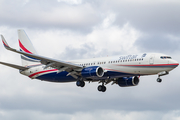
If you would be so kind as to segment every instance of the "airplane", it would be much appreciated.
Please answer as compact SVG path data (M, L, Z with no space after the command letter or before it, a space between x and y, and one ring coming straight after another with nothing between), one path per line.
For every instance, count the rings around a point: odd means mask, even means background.
M4 62L0 62L2 64L19 70L20 73L32 79L38 79L43 81L54 82L75 82L78 87L85 87L85 81L94 82L98 82L101 84L97 88L101 93L106 91L106 85L110 83L120 85L118 86L123 87L138 86L140 79L139 81L140 76L151 75L158 74L157 82L162 82L161 76L167 75L172 70L180 64L174 60L168 55L163 54L159 53L144 53L136 54L122 55L118 55L110 57L105 57L88 59L84 59L67 61L63 61L42 56L38 55L31 42L27 35L23 29L18 29L18 38L20 50L15 49L10 47L3 36L1 34L2 41L6 49L16 53L21 54L22 65L17 65L9 63Z

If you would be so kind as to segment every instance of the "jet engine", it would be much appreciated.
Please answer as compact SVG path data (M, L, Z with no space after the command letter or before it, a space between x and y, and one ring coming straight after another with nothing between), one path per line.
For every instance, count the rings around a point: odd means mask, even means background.
M92 67L87 67L82 70L81 73L82 77L87 78L99 77L103 77L104 73L104 71L102 67L96 66L90 66Z
M137 86L139 82L139 78L136 76L134 77L126 77L118 78L118 80L117 81L119 86L122 87L136 86Z

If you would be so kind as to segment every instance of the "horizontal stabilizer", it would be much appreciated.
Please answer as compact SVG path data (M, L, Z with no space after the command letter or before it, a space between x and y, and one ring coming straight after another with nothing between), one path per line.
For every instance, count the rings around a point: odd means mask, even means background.
M0 62L0 64L2 64L16 69L23 70L29 69L30 68L21 66L8 63L2 62Z

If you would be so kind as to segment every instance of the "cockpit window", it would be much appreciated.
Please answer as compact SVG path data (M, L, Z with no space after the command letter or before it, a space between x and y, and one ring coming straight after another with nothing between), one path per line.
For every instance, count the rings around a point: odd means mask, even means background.
M173 59L169 56L162 56L159 58L164 59Z

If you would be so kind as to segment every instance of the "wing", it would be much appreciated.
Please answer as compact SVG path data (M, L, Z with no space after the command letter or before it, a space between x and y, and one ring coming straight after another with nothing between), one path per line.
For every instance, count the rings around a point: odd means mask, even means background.
M10 47L4 38L3 35L1 35L2 41L6 49L17 53L22 54L26 56L28 56L39 60L42 64L47 65L44 68L44 69L48 67L52 67L58 69L58 72L57 73L64 71L67 71L68 72L67 76L70 75L76 79L78 78L79 74L78 72L82 70L83 68L83 67L77 64L75 64L68 62L58 60L42 56L34 54L28 53L14 49Z

